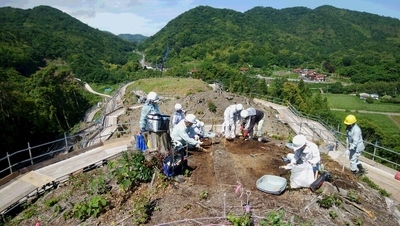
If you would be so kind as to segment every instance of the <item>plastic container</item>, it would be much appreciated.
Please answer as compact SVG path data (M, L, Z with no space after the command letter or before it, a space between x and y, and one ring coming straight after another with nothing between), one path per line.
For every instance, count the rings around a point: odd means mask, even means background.
M148 114L147 117L146 129L147 131L156 132L166 131L169 130L170 115L154 114Z
M285 189L287 185L287 181L285 178L273 175L265 175L263 176L257 180L256 185L259 190L272 194L280 195Z

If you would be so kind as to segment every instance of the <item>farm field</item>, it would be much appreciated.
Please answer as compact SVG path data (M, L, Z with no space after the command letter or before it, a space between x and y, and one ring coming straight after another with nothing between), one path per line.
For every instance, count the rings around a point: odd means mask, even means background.
M343 119L352 111L355 116L360 120L362 119L370 121L381 128L385 134L391 136L395 135L400 136L400 129L399 125L400 120L400 116L395 115L391 116L385 114L358 112L360 111L383 112L396 113L400 113L400 105L392 104L388 104L380 103L376 102L372 104L364 103L364 101L355 96L348 95L342 94L323 94L328 100L328 104L330 108L335 109L344 109L347 111L334 111L334 113L339 119Z
M383 112L387 112L400 113L400 106L399 104L395 104L381 103L378 101L373 102L375 103L369 104L355 96L343 94L321 94L325 97L327 97L329 107L332 108L344 109L349 110L361 110L368 111Z

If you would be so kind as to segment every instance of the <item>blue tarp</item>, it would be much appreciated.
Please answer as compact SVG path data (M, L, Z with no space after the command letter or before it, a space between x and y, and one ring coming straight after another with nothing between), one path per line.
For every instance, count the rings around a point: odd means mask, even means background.
M136 149L141 149L139 150L143 151L147 150L147 146L143 136L142 134L138 134L137 136L136 134Z

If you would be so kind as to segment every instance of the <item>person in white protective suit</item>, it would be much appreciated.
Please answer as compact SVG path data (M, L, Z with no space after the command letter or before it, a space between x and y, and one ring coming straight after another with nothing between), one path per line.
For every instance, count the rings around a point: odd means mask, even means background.
M365 170L362 165L359 161L359 158L362 152L364 151L365 147L362 136L362 132L360 128L356 123L356 117L353 115L349 115L345 118L344 123L346 126L346 134L347 138L348 148L345 152L345 155L349 157L350 167L351 172L355 175L359 176L365 173Z
M188 135L193 134L195 134L195 132L192 126L192 125L197 123L195 115L191 114L187 114L189 115L186 115L185 119L180 121L173 129L171 134L171 138L174 144L178 146L183 146L188 145L190 149L191 148L194 147L199 148L202 143L201 141L198 141Z
M147 96L146 101L142 108L141 112L141 116L139 121L141 132L142 133L146 131L145 126L146 128L147 119L147 115L151 113L152 114L161 114L158 104L159 100L160 100L158 96L155 92L150 92Z
M174 111L172 123L172 127L173 127L178 124L181 120L185 118L185 112L181 104L177 103L176 103L174 107Z
M241 104L234 104L227 107L224 112L224 120L222 128L222 133L225 137L226 140L231 140L235 138L236 136L236 125L240 120L240 113L243 109L243 105Z
M264 121L264 112L261 111L251 107L249 108L241 111L240 115L243 120L241 126L241 130L246 140L252 140L254 136L254 127L256 123L257 125L257 136L259 141L262 141L262 129Z
M199 139L204 137L204 122L200 121L201 120L196 119L196 123L192 125L193 128L195 133L193 134L189 134L190 137L196 139L194 140L199 140Z
M312 165L313 170L314 174L318 169L319 171L320 160L321 162L320 152L318 146L314 143L310 141L308 141L304 135L296 135L293 139L291 148L294 150L294 154L288 154L287 157L290 161L288 169L289 167L290 169L290 165L299 165L307 163Z

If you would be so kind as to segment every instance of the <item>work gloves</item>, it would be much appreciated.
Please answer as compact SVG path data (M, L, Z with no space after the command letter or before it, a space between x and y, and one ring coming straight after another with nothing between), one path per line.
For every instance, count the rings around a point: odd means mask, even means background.
M249 135L248 131L244 130L243 132L243 136L246 137L250 136Z
M200 138L199 135L195 135L194 138L197 142Z
M199 147L204 143L200 141L199 140L195 147L197 148L201 148Z
M345 152L345 156L349 156L350 154L350 150L348 148Z

